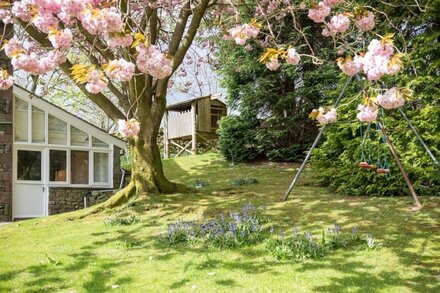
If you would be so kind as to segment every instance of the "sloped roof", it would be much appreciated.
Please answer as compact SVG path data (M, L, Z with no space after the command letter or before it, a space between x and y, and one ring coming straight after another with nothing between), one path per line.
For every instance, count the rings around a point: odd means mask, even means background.
M21 87L15 84L13 90L14 95L21 99L25 100L33 105L70 124L81 130L85 131L91 134L97 138L107 143L115 145L122 149L126 149L125 141L111 134L83 119L74 115L60 107Z
M201 100L202 99L209 98L212 100L216 100L220 102L226 106L226 104L220 99L221 95L222 94L211 94L213 95L204 96L191 99L187 100L177 103L169 105L168 105L166 109L172 111L178 111L182 109L182 108L186 108L190 106L193 101Z

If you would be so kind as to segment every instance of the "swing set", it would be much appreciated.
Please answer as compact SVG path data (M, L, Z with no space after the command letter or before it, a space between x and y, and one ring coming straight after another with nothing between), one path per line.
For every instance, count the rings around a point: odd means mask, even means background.
M373 170L379 175L388 178L391 174L390 161L388 158L387 145L404 179L415 202L415 206L414 209L420 209L422 205L410 180L388 135L384 123L384 112L381 108L381 113L377 119L375 125L375 129L376 133L382 133L379 137L379 146L377 149L377 158L374 166L374 163L371 156L371 144L372 140L371 136L372 128L372 124L370 121L364 133L361 123L360 134L362 139L361 144L361 157L359 165L360 169ZM319 142L327 125L325 123L321 128L310 149L300 167L284 196L281 201L286 201L309 160L313 151ZM402 109L403 108L398 108L398 110L405 120L436 166L439 166L439 162L428 147L425 142ZM334 105L334 109L338 106L348 86L354 77L350 77L344 85ZM362 90L363 90L362 84L359 75L356 76L357 81Z

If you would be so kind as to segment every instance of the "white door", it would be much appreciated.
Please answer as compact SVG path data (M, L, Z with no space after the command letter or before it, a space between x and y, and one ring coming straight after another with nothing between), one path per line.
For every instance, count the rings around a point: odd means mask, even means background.
M47 207L48 205L45 191L43 165L43 154L42 150L18 149L15 154L15 169L14 180L15 178L13 197L13 218L29 218L45 216L47 213Z

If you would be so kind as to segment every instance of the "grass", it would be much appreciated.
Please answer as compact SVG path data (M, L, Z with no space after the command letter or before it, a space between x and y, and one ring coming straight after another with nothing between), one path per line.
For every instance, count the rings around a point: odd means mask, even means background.
M230 166L214 154L165 161L166 174L174 180L193 186L196 179L210 183L193 194L177 194L138 199L124 209L75 221L69 220L69 214L17 222L0 228L0 292L103 292L107 291L134 292L198 291L203 292L432 292L440 292L440 272L439 197L423 197L424 208L412 213L408 208L412 203L410 196L387 198L363 197L341 197L314 185L309 176L305 175L286 203L279 201L298 167L294 164L259 164ZM291 234L294 222L298 227L317 233L336 222L348 233L354 224L364 233L372 233L384 246L378 251L337 251L319 260L309 260L298 263L276 261L265 250L265 244L234 250L219 251L213 248L179 246L175 247L162 247L157 244L157 235L166 229L166 225L179 219L193 219L196 215L209 217L218 213L236 209L249 202L255 205L266 205L270 224L284 229ZM141 221L127 226L104 225L105 219L117 215L126 216L136 214ZM239 178L256 178L260 184L232 186L233 180Z

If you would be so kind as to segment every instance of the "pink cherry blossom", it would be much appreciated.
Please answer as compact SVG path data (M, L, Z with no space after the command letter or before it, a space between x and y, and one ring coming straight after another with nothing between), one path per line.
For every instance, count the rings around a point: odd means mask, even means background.
M104 19L102 15L102 13L94 11L90 9L85 9L81 14L80 19L81 23L86 30L91 34L96 35L102 32L103 32L104 28L106 24Z
M339 15L335 15L332 17L328 26L330 35L336 35L336 33L342 33L346 31L349 27L350 25L350 21L348 17L343 14L337 14Z
M131 34L115 33L105 34L104 37L108 46L112 48L115 47L129 47L133 42L133 38Z
M73 17L80 18L82 12L86 7L86 1L80 0L62 0L61 3L61 11L66 15Z
M135 119L133 118L127 121L125 120L118 120L118 129L121 135L126 138L131 138L137 136L140 130L140 123Z
M377 98L377 101L383 108L388 109L393 109L398 108L403 106L405 102L404 98L400 95L398 89L394 87L385 92L383 95L379 94Z
M43 12L37 14L35 18L33 18L33 24L42 32L47 34L49 33L51 29L56 28L58 27L59 21L52 13L43 11Z
M105 24L104 29L105 31L109 33L116 32L121 32L123 28L123 24L121 15L120 14L115 7L110 7L112 8L101 9L101 14Z
M5 24L9 24L14 22L12 21L14 21L10 10L2 9L0 9L0 21L1 21Z
M286 60L288 64L295 65L299 64L301 58L299 54L296 52L295 48L289 48L287 51L287 53Z
M103 77L102 76L100 71L96 69L94 69L89 72L87 79L86 90L91 93L96 94L102 91L107 85L107 80Z
M361 69L355 61L350 58L349 58L342 60L342 58L338 60L337 64L340 69L346 74L350 76L353 76L357 74Z
M385 74L394 74L400 70L400 66L396 64L398 66L389 66L390 61L391 57L394 52L394 48L392 44L387 43L383 45L378 39L373 39L369 44L367 53L363 56L359 55L354 58L356 65L360 67L364 72L369 80L378 80Z
M323 0L324 4L329 7L332 7L345 1L343 0Z
M130 81L135 72L135 65L132 63L125 60L121 58L121 59L117 60L113 60L109 62L108 66L105 68L105 72L109 78L127 82Z
M265 63L266 67L270 70L273 71L277 70L280 66L281 65L278 60L278 58L271 58L269 62Z
M310 9L308 13L308 17L317 23L325 22L325 18L330 14L331 8L328 6L323 2L319 2L318 5Z
M144 45L140 45L136 47L138 54L136 61L137 66L141 72L148 74L158 79L162 79L171 75L172 74L171 59L167 58L165 54L161 53L159 49L155 46L151 46L147 47Z
M235 41L238 45L244 45L248 39L255 38L257 37L260 31L260 29L258 25L254 24L245 24L243 25L239 25L229 30L229 32L231 36Z
M0 68L0 90L7 90L12 87L14 82L14 78L13 77L9 75L7 71Z
M329 111L325 112L325 111L321 106L318 110L318 115L316 116L316 120L322 125L326 125L328 124L335 123L337 119L337 113L336 109L332 107Z
M368 106L360 104L358 107L359 113L358 111L357 118L362 122L372 122L377 118L378 108L375 106Z
M5 53L7 57L11 58L13 57L12 55L16 54L21 51L23 50L23 46L21 42L14 38L10 40L9 40L4 47Z
M367 14L368 15L362 15L356 18L355 21L356 26L362 31L368 31L372 30L375 26L374 14L373 13L369 11Z
M71 30L67 28L62 31L58 31L52 32L50 33L48 38L54 48L60 49L63 48L68 48L70 47L72 43L73 37Z
M29 22L33 18L32 7L33 5L32 0L23 0L21 1L15 1L12 7L12 11L13 15L14 15L20 19L25 22Z

